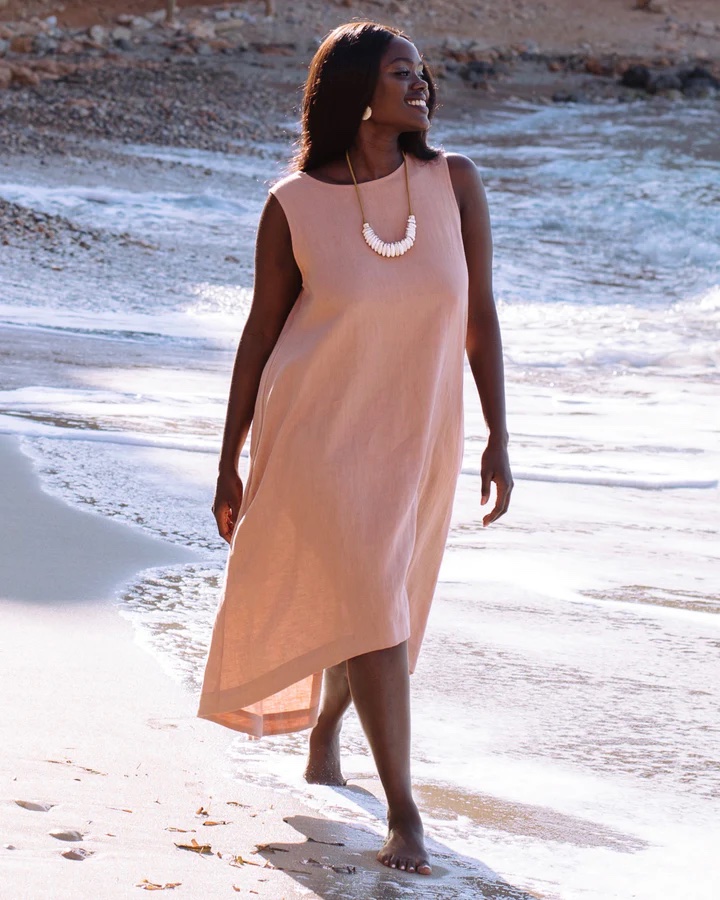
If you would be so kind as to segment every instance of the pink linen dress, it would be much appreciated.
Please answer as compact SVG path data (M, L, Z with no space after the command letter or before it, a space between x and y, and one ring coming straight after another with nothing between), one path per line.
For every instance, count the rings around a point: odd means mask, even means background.
M417 222L416 244L401 257L383 258L367 246L362 235L362 218L354 186L326 184L301 171L288 175L270 188L285 212L304 283L261 376L250 437L250 466L233 538L206 666L198 716L257 737L306 729L316 723L323 670L348 658L408 641L410 673L415 669L445 546L463 450L463 372L467 322L468 280L459 213L444 153L428 163L407 155L411 199ZM368 220L382 240L395 241L404 237L408 210L403 166L388 175L359 185Z

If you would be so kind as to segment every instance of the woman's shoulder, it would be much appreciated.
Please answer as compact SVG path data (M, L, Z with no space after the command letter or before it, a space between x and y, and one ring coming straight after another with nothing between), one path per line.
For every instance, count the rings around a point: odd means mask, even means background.
M456 176L460 180L469 177L475 177L477 174L477 168L474 162L467 156L460 153L444 151L443 149L442 154L447 162L448 168L454 180Z
M271 183L268 189L270 193L274 194L287 192L286 190L291 189L301 181L303 173L299 171L293 171L289 173L281 176Z

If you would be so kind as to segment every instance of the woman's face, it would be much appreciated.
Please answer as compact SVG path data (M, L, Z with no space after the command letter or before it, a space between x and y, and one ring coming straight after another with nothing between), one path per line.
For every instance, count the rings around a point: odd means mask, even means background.
M422 62L417 50L411 42L401 37L393 37L386 49L381 59L377 83L371 104L372 115L369 121L379 125L391 126L401 132L426 130L430 125L427 108L428 92L427 83L422 76ZM408 101L416 101L415 105ZM424 103L416 103L419 99Z

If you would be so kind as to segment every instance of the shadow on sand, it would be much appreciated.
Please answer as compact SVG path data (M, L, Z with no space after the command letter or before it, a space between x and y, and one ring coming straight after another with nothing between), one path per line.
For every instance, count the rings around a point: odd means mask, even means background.
M527 892L506 882L480 861L460 854L431 838L426 839L433 869L432 875L426 876L389 869L375 859L381 842L378 833L363 825L317 817L297 815L284 820L306 838L298 843L273 843L260 849L260 853L272 866L283 870L306 889L310 889L324 900L399 900L417 896L431 900L536 900L544 895ZM349 799L385 824L385 807L371 791L355 785L333 788L345 798Z

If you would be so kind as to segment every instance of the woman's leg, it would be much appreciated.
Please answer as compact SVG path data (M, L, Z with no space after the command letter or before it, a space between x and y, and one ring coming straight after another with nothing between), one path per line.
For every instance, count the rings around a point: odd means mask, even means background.
M339 739L343 716L352 701L348 682L346 661L324 671L321 703L318 721L310 733L308 761L305 772L305 779L310 783L341 785L346 783L341 772Z
M347 661L348 679L353 700L372 751L388 803L388 838L378 854L377 859L387 866L428 875L432 872L424 845L423 828L418 809L412 797L410 771L410 703L407 641L394 647L357 656Z

